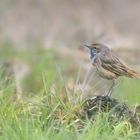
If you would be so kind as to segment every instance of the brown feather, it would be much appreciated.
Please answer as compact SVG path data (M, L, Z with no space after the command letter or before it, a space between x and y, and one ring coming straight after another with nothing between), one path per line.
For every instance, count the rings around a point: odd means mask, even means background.
M140 78L140 75L136 72L134 70L128 69L127 72L129 77L136 78Z

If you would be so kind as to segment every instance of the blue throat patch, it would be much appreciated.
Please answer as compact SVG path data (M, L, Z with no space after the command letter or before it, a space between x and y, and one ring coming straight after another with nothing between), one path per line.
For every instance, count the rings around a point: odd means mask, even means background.
M90 60L93 61L94 57L94 48L90 48Z
M92 65L94 62L94 56L95 56L94 52L94 48L90 48L90 61Z

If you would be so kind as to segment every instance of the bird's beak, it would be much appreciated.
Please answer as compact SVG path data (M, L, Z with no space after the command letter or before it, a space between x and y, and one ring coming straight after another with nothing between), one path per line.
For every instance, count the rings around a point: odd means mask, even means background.
M83 45L86 47L90 49L91 47L88 45Z

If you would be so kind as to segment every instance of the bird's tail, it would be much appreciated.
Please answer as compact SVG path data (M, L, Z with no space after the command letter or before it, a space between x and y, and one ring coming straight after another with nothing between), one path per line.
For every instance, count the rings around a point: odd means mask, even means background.
M131 69L128 69L127 72L129 77L134 78L140 78L140 75L135 71Z

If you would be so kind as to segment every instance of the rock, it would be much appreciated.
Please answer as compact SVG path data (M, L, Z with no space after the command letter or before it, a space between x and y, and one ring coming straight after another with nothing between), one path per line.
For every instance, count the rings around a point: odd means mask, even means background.
M82 116L83 118L88 117L89 119L93 119L94 120L96 116L100 113L107 113L109 114L108 118L109 122L119 122L123 120L128 120L132 125L133 126L138 126L140 124L139 119L136 112L135 113L129 109L127 105L125 103L121 103L115 99L111 97L107 96L96 96L92 98L85 101L85 103L83 105L83 111Z

